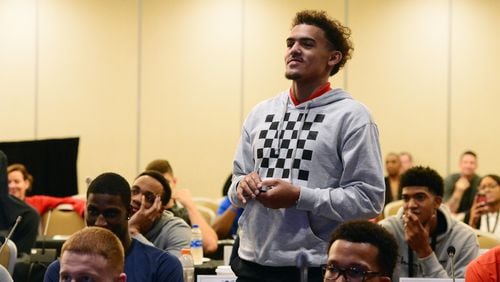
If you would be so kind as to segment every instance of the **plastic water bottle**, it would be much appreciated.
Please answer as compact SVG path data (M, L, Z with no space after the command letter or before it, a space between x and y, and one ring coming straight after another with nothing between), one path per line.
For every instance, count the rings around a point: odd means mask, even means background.
M190 245L191 249L191 253L195 265L199 265L203 263L203 252L202 235L201 231L198 225L197 224L193 224L192 228L191 243Z
M183 249L185 248L181 249L181 254L180 261L182 265L183 269L183 273L184 281L187 282L194 282L194 264L190 249Z

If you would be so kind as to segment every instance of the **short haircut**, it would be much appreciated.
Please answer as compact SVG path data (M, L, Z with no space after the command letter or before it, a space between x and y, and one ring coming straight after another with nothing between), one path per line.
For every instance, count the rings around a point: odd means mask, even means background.
M171 188L168 182L164 176L159 172L154 170L146 170L138 175L136 178L137 179L142 176L148 176L153 178L159 182L162 186L164 192L161 198L162 204L165 205L170 201L171 195L172 193Z
M380 269L380 273L384 276L392 277L398 255L398 245L393 235L380 225L367 221L357 220L359 221L352 221L344 222L335 229L332 235L328 248L328 253L333 243L338 240L343 240L354 243L366 243L375 246L378 250L376 260Z
M399 155L397 153L393 152L389 152L388 154L387 152L386 159L390 156L394 156L394 157L398 158L399 161Z
M173 170L170 164L167 160L163 159L157 159L155 160L154 160L147 165L145 169L146 171L151 170L153 170L158 172L162 174L169 174L173 176Z
M123 245L116 235L112 232L106 229L99 227L87 227L73 234L63 245L61 251L61 258L67 250L68 251L79 254L102 256L107 262L107 266L109 269L117 274L123 273L124 269L124 257L125 257Z
M481 182L484 178L488 177L493 179L497 184L498 185L500 185L500 176L499 176L495 174L486 174L488 175L484 175L481 179Z
M408 152L404 151L402 152L401 153L400 151L399 156L408 156L409 160L412 161L413 159L412 155Z
M26 167L22 164L17 163L15 164L9 165L7 169L7 173L10 174L11 172L18 171L23 175L23 179L26 180L28 180L30 184L27 190L28 191L29 191L33 188L32 187L34 180L33 176L29 173Z
M441 176L433 169L429 167L416 166L409 169L401 175L400 184L400 188L403 188L413 186L420 186L427 187L429 191L437 196L442 197L444 192L443 184L443 180Z
M305 10L297 13L292 22L292 28L297 25L304 24L315 26L323 30L326 38L333 46L333 49L339 51L342 55L342 57L338 64L335 65L330 73L331 76L337 73L341 67L343 67L347 60L351 58L353 49L352 43L349 38L350 38L351 32L349 28L344 26L338 21L329 17L325 11Z
M465 155L470 155L477 159L477 157L476 153L470 150L466 150L468 151L463 152L460 157L461 160Z
M117 195L121 197L122 202L127 211L130 207L131 199L131 191L129 183L121 175L111 172L107 172L100 175L93 180L89 185L87 192L87 200L91 193L96 194L102 194Z

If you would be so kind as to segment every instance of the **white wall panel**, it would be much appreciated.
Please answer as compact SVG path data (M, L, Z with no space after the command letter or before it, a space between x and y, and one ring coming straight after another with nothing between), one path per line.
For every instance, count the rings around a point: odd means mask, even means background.
M0 0L0 140L5 141L10 141L30 139L35 138L35 65L36 11L35 0Z

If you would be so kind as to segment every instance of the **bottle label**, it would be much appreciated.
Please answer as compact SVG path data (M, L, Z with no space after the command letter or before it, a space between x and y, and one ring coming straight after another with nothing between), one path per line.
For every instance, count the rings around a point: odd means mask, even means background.
M202 246L202 240L192 240L190 246L192 248L201 248Z

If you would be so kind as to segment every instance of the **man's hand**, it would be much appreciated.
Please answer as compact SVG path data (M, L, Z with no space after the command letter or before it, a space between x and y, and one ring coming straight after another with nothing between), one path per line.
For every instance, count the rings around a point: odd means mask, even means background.
M486 202L480 201L482 202L478 202L477 200L479 196L477 193L474 198L474 201L470 210L470 216L468 224L474 228L476 228L477 225L482 215L488 213L489 211L489 207Z
M154 203L148 208L146 208L145 199L144 194L141 197L141 205L139 209L136 213L132 215L128 222L129 227L129 231L133 234L137 232L143 234L150 230L155 220L160 217L163 211L163 208L160 196L156 196Z
M180 189L176 188L175 191L172 196L173 199L179 202L185 207L193 207L196 205L194 201L193 200L190 190L186 189Z
M453 214L457 213L464 193L470 187L470 183L466 178L462 176L457 181L454 186L453 192L450 198L446 203L450 210Z
M247 200L254 199L260 192L259 190L262 186L262 181L260 177L256 172L252 172L244 177L239 183L236 189L238 199L245 204Z
M283 208L287 208L295 205L299 197L300 192L300 188L284 180L280 179L266 179L262 181L262 187L268 187L268 190L266 192L262 192L257 196L257 200L262 203L265 207L275 209Z
M419 220L418 217L409 210L407 210L403 216L404 228L405 236L405 240L411 248L413 250L416 252L419 258L423 258L429 256L433 251L429 243L430 226L435 220L435 213L425 226L422 225Z
M461 176L457 181L455 184L455 189L460 192L462 193L466 191L470 186L470 184L469 180L465 177Z

